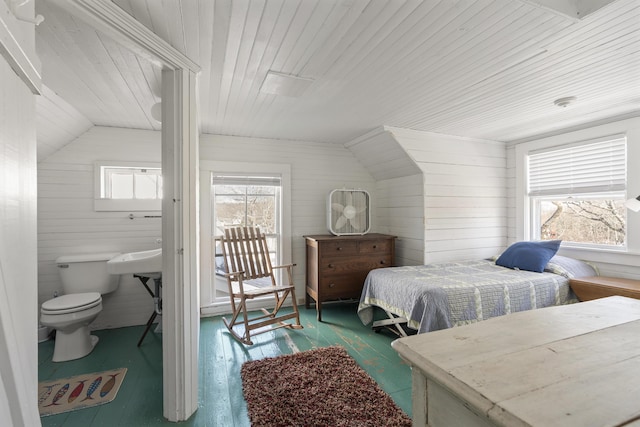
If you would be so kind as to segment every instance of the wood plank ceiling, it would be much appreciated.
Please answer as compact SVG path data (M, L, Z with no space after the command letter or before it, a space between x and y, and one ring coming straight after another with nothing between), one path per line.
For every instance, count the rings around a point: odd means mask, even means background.
M517 141L613 117L640 114L640 0L616 0L579 21L538 6L535 1L503 0L169 0L114 0L117 5L202 67L199 83L201 129L204 133L344 143L382 125L500 141ZM43 64L43 83L96 125L160 129L149 113L152 105L159 101L160 71L48 2L39 0L35 8L46 20L37 29L37 48ZM314 80L300 97L288 97L259 91L269 70ZM566 109L555 106L554 99L575 95L577 101Z

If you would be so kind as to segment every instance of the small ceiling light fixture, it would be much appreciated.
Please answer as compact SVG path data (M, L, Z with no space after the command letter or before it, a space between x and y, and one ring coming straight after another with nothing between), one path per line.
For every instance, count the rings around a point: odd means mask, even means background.
M271 71L268 71L260 89L261 92L265 93L285 96L290 97L297 97L301 96L314 80L309 78L308 78Z
M565 108L576 101L578 99L574 96L568 96L570 97L565 97L557 99L554 102L555 105L562 108Z

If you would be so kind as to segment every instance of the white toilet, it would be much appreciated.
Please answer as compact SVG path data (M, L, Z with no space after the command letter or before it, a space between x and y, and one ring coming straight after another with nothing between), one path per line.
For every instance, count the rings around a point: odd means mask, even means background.
M95 320L102 309L102 300L101 295L115 291L119 284L120 275L110 275L107 271L107 261L120 253L99 253L93 254L62 256L56 260L62 284L63 295L42 303L40 323L56 330L55 344L53 358L53 362L62 362L81 358L89 354L98 342L98 337L89 334L89 324Z

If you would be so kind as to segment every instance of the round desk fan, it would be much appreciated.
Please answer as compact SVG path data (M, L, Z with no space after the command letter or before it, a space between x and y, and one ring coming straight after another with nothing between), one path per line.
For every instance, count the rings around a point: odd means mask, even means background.
M328 198L327 226L330 232L335 235L363 235L370 231L370 197L368 192L364 190L337 189L330 192Z

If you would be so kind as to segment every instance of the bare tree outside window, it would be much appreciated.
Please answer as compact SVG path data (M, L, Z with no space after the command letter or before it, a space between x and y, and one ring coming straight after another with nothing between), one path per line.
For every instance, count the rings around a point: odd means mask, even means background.
M257 226L266 235L272 263L277 264L279 255L278 233L279 197L279 186L269 185L233 185L219 184L214 186L215 235L224 234L224 228L242 226ZM222 266L221 250L216 246L215 250L217 259L216 264L219 270Z
M258 226L266 234L272 234L277 232L276 227L276 202L275 187L271 186L220 186L216 189L215 206L217 223L217 227L222 230L227 227L236 226Z
M624 200L600 199L566 199L562 200L540 200L540 238L544 240L553 240L558 239L569 242L599 244L604 245L621 246L625 245L626 231L625 227L626 219L626 212L624 206Z

